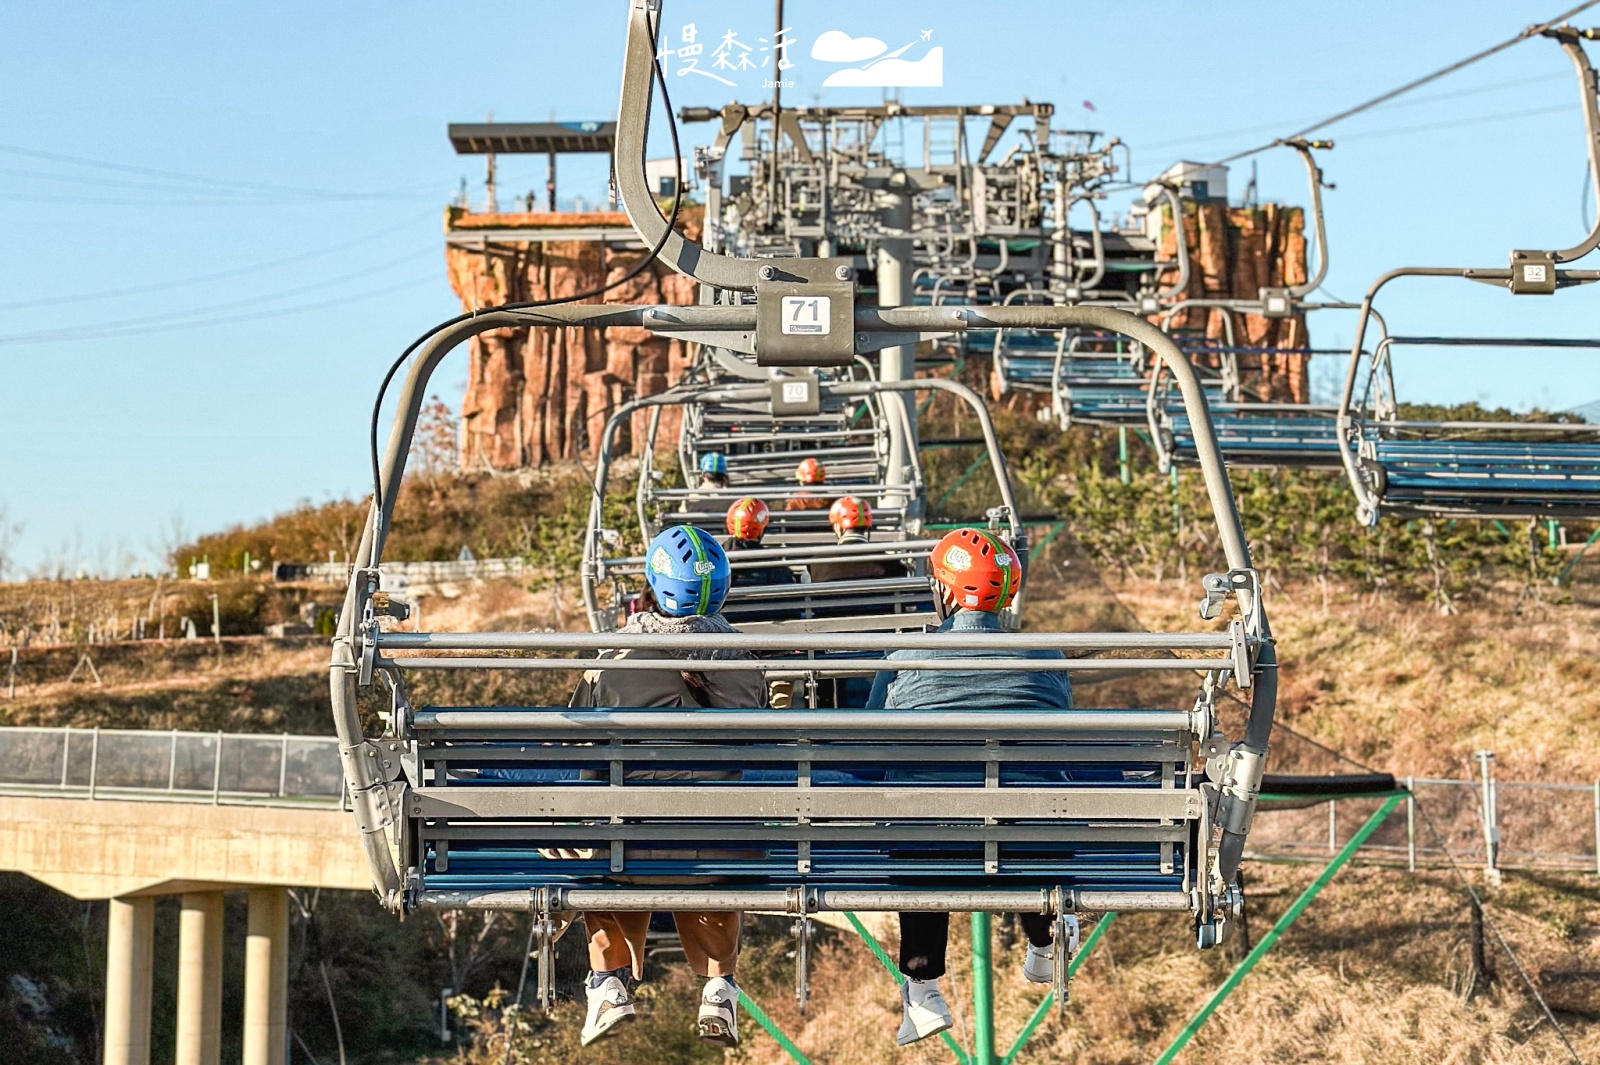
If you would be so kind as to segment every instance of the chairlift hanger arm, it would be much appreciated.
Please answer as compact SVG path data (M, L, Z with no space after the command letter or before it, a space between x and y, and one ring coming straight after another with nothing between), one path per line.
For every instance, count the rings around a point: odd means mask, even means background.
M1600 246L1600 105L1596 105L1600 87L1595 71L1582 45L1581 40L1600 38L1600 29L1581 30L1565 25L1544 30L1542 35L1556 40L1572 61L1578 80L1585 127L1587 156L1593 194L1596 198L1597 212L1594 227L1584 240L1570 248L1553 252L1555 263L1568 263L1582 258Z
M1322 173L1312 154L1312 149L1331 149L1334 143L1328 140L1308 141L1302 138L1294 138L1281 142L1287 147L1294 149L1300 156L1306 168L1309 181L1311 206L1314 220L1317 254L1317 273L1303 284L1290 288L1290 294L1293 299L1298 300L1309 294L1322 284L1329 266L1328 247L1321 191L1324 186Z
M666 234L667 224L657 207L645 177L645 150L655 78L656 28L660 11L660 0L634 0L631 5L618 117L615 170L619 195L629 219L649 247L654 245ZM668 234L657 258L682 274L718 288L753 291L756 285L757 262L713 253L675 232Z
M1182 296L1188 287L1191 270L1188 251L1184 209L1177 191L1169 182L1152 182L1173 211L1174 234L1178 277L1170 286L1156 294L1159 302Z

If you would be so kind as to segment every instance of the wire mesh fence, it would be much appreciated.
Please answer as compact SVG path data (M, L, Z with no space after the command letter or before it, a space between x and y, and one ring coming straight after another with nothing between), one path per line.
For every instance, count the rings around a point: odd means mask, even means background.
M1358 859L1416 866L1452 862L1491 869L1531 869L1600 872L1600 783L1546 783L1497 781L1490 766L1479 779L1402 778L1399 782L1410 793L1402 810L1381 827L1361 849ZM1276 805L1264 803L1251 829L1250 852L1259 859L1321 860L1337 852L1383 801L1377 798L1343 798L1337 800Z
M0 793L98 798L129 798L240 803L339 804L345 795L337 741L333 737L128 730L17 727L0 729Z

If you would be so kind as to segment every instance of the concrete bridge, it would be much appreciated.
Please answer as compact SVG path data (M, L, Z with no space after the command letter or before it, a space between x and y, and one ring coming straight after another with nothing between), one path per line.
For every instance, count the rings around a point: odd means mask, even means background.
M157 896L180 895L176 1065L218 1065L221 1049L224 893L248 891L243 1040L243 1065L283 1065L286 1059L286 1005L288 950L288 887L367 890L371 883L352 816L342 808L343 786L336 742L333 738L102 730L4 728L0 730L0 870L24 873L81 900L108 899L104 1065L149 1065L153 976L154 904Z

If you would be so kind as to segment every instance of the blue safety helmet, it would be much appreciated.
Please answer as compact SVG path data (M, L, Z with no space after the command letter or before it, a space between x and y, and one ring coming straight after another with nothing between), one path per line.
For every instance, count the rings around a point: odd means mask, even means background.
M699 464L699 471L703 474L708 474L727 477L728 467L726 456L719 452L708 452L701 457Z
M695 526L677 525L665 529L652 540L646 550L645 576L660 611L671 616L707 615L717 612L722 606L730 585L730 568L724 549L708 534Z

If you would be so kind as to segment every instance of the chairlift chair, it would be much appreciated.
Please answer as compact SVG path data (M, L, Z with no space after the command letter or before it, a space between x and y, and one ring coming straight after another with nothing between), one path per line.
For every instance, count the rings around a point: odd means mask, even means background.
M1340 457L1357 498L1359 519L1373 525L1385 514L1502 519L1592 519L1600 515L1600 425L1579 421L1450 421L1402 417L1393 393L1392 357L1396 348L1458 349L1468 347L1501 351L1510 359L1541 349L1600 349L1600 340L1576 338L1383 337L1369 360L1353 353L1338 413ZM1358 399L1355 386L1362 376L1367 381Z
M488 309L433 330L411 352L387 449L375 458L375 493L333 645L329 692L352 806L380 900L397 912L430 907L531 911L538 950L538 1001L548 1005L556 916L561 910L754 909L793 913L802 929L817 911L1020 910L1053 915L1063 944L1068 920L1079 910L1186 914L1202 948L1217 943L1239 905L1237 874L1265 764L1276 698L1276 663L1265 608L1198 380L1171 340L1139 317L1104 307L854 308L846 336L784 340L763 330L766 303L785 290L766 286L754 263L704 251L667 229L643 183L644 132L654 67L655 0L633 0L618 126L618 188L642 238L668 264L712 286L757 291L757 306L649 307L578 305ZM1172 369L1192 422L1226 569L1204 578L1201 616L1218 624L1193 633L859 633L775 631L684 637L589 633L440 633L397 630L408 609L379 588L382 553L421 406L439 361L469 338L490 329L633 325L668 336L723 330L767 335L761 360L808 359L819 365L925 335L1005 328L1094 330L1135 340ZM432 706L415 702L407 678L418 670L583 672L601 649L628 650L605 669L661 668L649 655L681 650L745 652L755 657L695 659L696 670L746 669L793 681L800 697L793 709L573 709L564 705ZM978 703L961 711L834 711L811 705L811 680L872 670L952 667L1199 674L1194 702L1175 708L1099 708L1038 712ZM1221 731L1216 696L1230 684L1246 692L1250 708L1242 737L1231 743ZM785 268L852 307L853 282L833 279L832 262L785 261ZM930 380L835 383L843 395L963 386ZM364 736L357 704L363 696L387 701L382 735ZM980 418L999 486L1010 491L991 422ZM817 655L912 653L896 663L818 660ZM914 652L938 648L984 651L985 658L916 660ZM1066 661L1018 657L1032 647L1062 650ZM1065 957L1057 962L1057 1001L1065 1000ZM552 847L578 848L583 858L546 857Z

